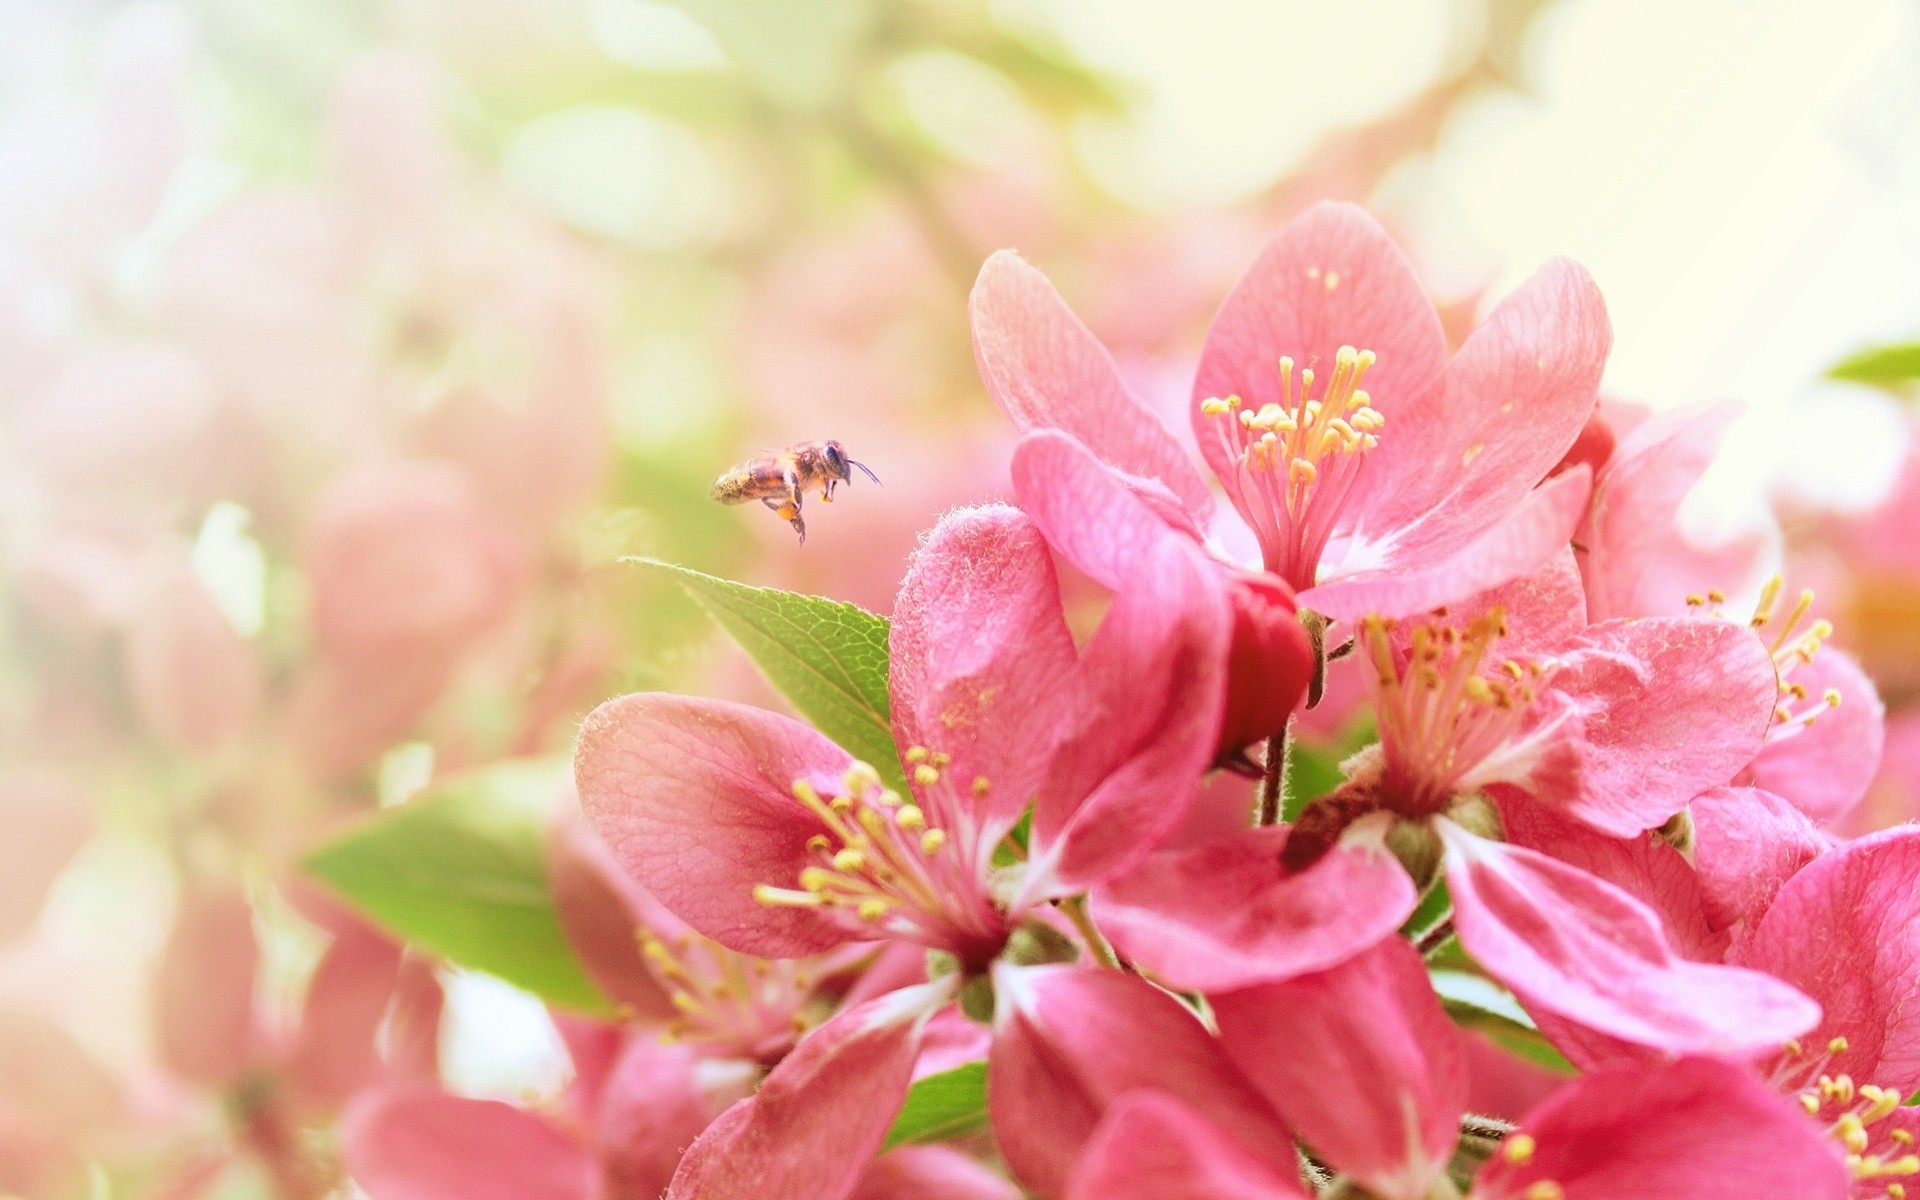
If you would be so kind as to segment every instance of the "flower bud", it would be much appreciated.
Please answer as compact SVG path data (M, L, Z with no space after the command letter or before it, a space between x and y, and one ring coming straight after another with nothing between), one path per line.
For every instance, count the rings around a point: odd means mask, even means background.
M1226 702L1217 752L1221 758L1281 731L1300 702L1314 671L1314 652L1307 634L1298 619L1293 591L1284 581L1269 573L1252 573L1235 576L1227 586L1234 622L1229 659Z

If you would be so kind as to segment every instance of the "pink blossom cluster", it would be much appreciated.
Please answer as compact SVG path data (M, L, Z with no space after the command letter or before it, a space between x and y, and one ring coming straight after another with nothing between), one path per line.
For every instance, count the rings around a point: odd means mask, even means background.
M1766 545L1697 549L1675 523L1730 414L1722 407L1653 416L1599 395L1612 334L1598 288L1577 264L1548 262L1454 347L1412 269L1381 228L1356 207L1322 204L1289 223L1223 301L1200 356L1185 432L1156 416L1040 273L1009 252L988 260L971 295L975 359L989 395L1023 435L1012 464L1014 501L953 510L925 536L892 609L888 669L895 762L864 763L801 720L736 703L649 691L607 701L585 720L574 759L584 821L556 828L553 877L570 939L628 1021L565 1026L578 1074L561 1107L536 1111L400 1085L364 1094L348 1118L348 1163L375 1200L491 1195L740 1199L1375 1197L1381 1200L1898 1197L1920 1184L1912 1094L1920 1087L1920 828L1840 833L1879 767L1884 715L1874 688L1803 594L1753 579ZM987 1132L893 1146L889 1133L910 1096L967 1063L984 1063ZM1321 791L1301 779L1309 709L1325 704L1370 732ZM1108 596L1096 628L1076 634L1061 601L1061 561ZM1494 1048L1470 1016L1492 1006L1542 1050L1551 1071ZM1201 811L1248 799L1239 774L1260 779L1231 829Z

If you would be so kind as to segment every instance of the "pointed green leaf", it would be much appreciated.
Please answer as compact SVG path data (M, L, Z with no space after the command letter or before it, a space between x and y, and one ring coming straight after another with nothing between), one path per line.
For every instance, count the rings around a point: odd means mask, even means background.
M560 1006L595 1015L612 1015L614 1007L585 975L562 933L548 880L546 843L549 808L563 787L570 766L564 759L506 761L434 786L400 806L385 811L310 855L303 866L329 889L384 929L452 962L487 972Z
M1828 378L1898 390L1920 383L1920 342L1869 347L1849 356L1827 370Z
M888 684L888 620L856 606L820 597L742 584L658 560L637 558L626 560L665 573L680 582L747 653L798 712L849 753L873 765L890 787L907 791L891 729Z
M986 1119L986 1063L972 1062L942 1073L926 1076L913 1084L902 1109L888 1133L885 1148L890 1149L901 1144L944 1140L970 1133L984 1126Z

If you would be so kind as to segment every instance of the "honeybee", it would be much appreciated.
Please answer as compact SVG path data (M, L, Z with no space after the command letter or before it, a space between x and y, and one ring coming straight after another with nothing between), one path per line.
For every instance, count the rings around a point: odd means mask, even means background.
M878 484L880 479L865 465L850 458L838 440L796 442L782 451L766 452L720 476L711 486L712 499L731 505L758 500L792 525L804 546L807 531L802 514L803 493L819 486L822 502L831 502L835 485L851 482L854 467Z

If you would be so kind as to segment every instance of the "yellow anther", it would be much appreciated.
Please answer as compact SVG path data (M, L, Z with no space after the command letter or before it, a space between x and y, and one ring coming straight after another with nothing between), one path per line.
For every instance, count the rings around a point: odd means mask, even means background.
M831 841L825 835L817 834L807 839L806 848L811 852L824 854L831 849Z
M1218 398L1207 398L1202 401L1201 410L1204 415L1211 416L1221 415L1229 411L1229 407L1225 400Z
M1844 1105L1852 1103L1855 1093L1854 1083L1849 1075L1843 1073L1837 1076L1822 1075L1818 1082L1821 1095L1824 1100Z
M1705 596L1697 593L1690 593L1685 598L1686 605L1690 608L1695 608L1704 607L1707 601Z
M867 791L880 786L880 778L875 768L863 761L856 760L847 769L843 776L843 782L848 792L855 795L863 794Z
M922 810L913 805L906 805L899 810L896 815L896 822L901 829L911 832L917 832L926 828L926 822Z
M697 999L683 992L676 991L671 994L670 999L673 1005L682 1012L690 1015L698 1013L703 1007Z
M816 866L810 866L802 869L799 876L799 881L805 892L816 893L824 891L834 883L833 873L824 868Z
M1510 1162L1516 1165L1524 1165L1531 1161L1537 1146L1536 1138L1524 1133L1515 1133L1506 1138L1502 1146L1502 1154Z
M1889 1131L1890 1138L1899 1145L1907 1147L1914 1146L1915 1138L1912 1132L1904 1128L1894 1128Z
M1838 688L1830 687L1823 692L1823 700L1828 707L1836 708L1842 704L1842 694Z
M1707 593L1709 602L1716 605L1725 603L1726 598L1725 593L1715 588Z
M1849 1047L1849 1041L1843 1036L1836 1036L1830 1040L1827 1046L1828 1053L1836 1055L1846 1052Z
M909 747L903 756L908 764L916 764L925 760L930 753L925 746L915 745Z
M1789 1057L1798 1057L1804 1052L1803 1047L1799 1040L1790 1038L1783 1043L1783 1053Z
M1900 1107L1902 1098L1900 1092L1868 1084L1858 1088L1860 1096L1868 1102L1868 1108L1860 1114L1860 1119L1865 1123L1871 1124L1885 1118Z
M1289 484L1297 486L1310 485L1317 477L1318 472L1313 462L1303 458L1294 458L1289 465L1288 472Z
M861 901L857 908L857 914L861 919L871 921L877 920L886 915L889 907L887 900L877 898L873 898Z
M1803 1093L1798 1096L1799 1103L1809 1116L1817 1115L1821 1106L1820 1099L1811 1093Z
M773 887L769 885L762 884L754 886L753 893L754 899L762 905L782 907L807 907L820 905L825 902L823 897L811 892Z
M923 786L930 786L937 783L940 778L938 770L931 766L923 763L914 769L914 781Z
M977 797L985 796L991 788L990 780L984 776L976 776L971 785L972 794Z
M1852 1113L1845 1113L1835 1122L1834 1132L1845 1147L1854 1154L1864 1154L1869 1144L1868 1134L1860 1118Z
M885 789L880 792L878 799L882 806L888 808L898 808L904 803L903 798L899 793L890 789Z
M923 854L930 855L937 853L947 842L947 834L941 829L927 829L921 836L919 842L920 848Z
M806 779L796 779L792 784L792 792L796 799L813 808L819 808L822 802L816 789Z
M944 752L933 752L929 760L934 767L943 769L952 763L952 759L951 755Z
M1902 1184L1895 1182L1886 1185L1886 1193L1890 1200L1903 1200L1906 1195L1906 1190Z
M856 847L845 847L833 856L832 863L836 870L845 873L853 873L861 871L866 864L866 856Z
M1557 1182L1549 1180L1542 1180L1531 1184L1523 1194L1523 1200L1565 1200L1565 1191Z

